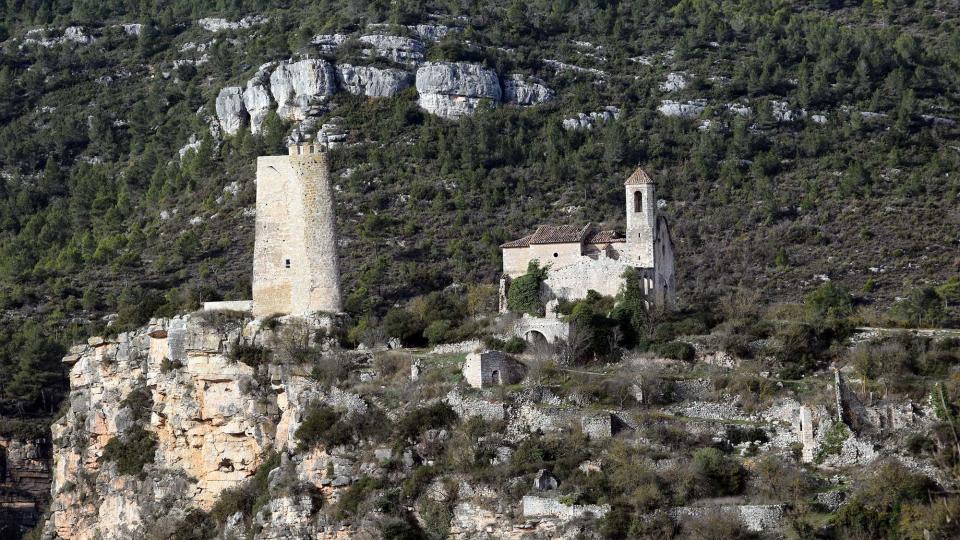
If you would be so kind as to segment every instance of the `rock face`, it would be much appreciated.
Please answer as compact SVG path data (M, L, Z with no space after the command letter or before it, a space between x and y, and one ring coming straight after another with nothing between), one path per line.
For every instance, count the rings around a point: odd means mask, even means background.
M271 449L283 452L295 448L294 436L308 403L328 403L346 410L359 410L366 406L356 395L338 391L326 391L313 379L286 373L276 366L255 368L229 359L229 350L240 343L259 344L271 341L271 331L237 321L215 329L196 316L153 321L149 327L117 336L115 340L92 339L87 345L74 347L64 361L72 365L70 372L71 391L68 412L52 426L54 481L50 516L44 533L67 539L112 539L144 537L145 531L170 531L193 508L209 509L223 490L236 486L254 474ZM136 426L143 426L157 440L152 462L146 465L142 476L120 475L114 462L101 460L108 441L130 436ZM317 489L331 482L328 473L349 480L357 475L352 459L340 459L318 450L289 459L289 466L297 470L296 478L314 481Z
M520 74L513 74L504 82L503 89L503 101L520 105L533 105L551 100L554 96L554 92L543 84L542 81L533 79L527 80L527 78Z
M261 66L255 75L247 82L246 87L243 93L243 103L250 117L251 133L259 133L264 119L271 109L272 102L268 88L270 83L270 70L274 68L275 63L268 63Z
M243 96L243 90L239 87L234 86L222 88L216 99L215 107L218 120L223 131L231 135L235 135L243 125L248 116L244 107Z
M453 119L473 113L485 98L494 105L500 102L502 94L497 73L478 64L437 62L438 63L428 63L418 69L416 75L416 87L419 94L419 105L430 113L444 118Z
M334 94L336 90L336 81L335 70L329 62L321 59L310 59L294 62L283 62L273 72L270 77L270 84L271 92L278 105L277 111L280 116L290 120L299 121L311 115L319 104L328 97Z
M370 56L376 56L383 57L398 63L415 64L422 62L425 57L425 47L423 43L416 39L405 37L379 34L363 35L358 39L363 43L368 45L372 48L365 51Z
M384 69L366 66L355 66L348 64L341 64L337 66L338 83L343 90L356 95L365 95L369 97L393 97L412 84L413 78L411 73L398 69Z
M4 494L0 502L0 520L8 519L13 521L5 525L14 525L23 532L35 525L45 507L49 494L51 477L50 462L50 448L49 441L41 438L0 436L0 493Z
M261 16L248 16L234 22L221 18L205 18L197 21L198 26L210 32L219 32L229 30L234 30L250 28L254 26L262 24L269 20Z

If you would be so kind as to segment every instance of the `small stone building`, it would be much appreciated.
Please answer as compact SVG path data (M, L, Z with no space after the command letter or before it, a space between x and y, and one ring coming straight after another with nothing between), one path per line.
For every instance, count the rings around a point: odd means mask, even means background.
M469 385L476 388L480 388L519 383L523 378L526 371L525 366L499 351L485 351L477 353L472 353L467 356L462 368L463 377Z

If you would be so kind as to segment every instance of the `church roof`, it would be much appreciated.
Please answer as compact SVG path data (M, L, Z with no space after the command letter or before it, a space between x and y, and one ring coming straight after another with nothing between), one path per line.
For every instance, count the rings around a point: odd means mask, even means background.
M585 239L585 243L599 244L617 242L624 242L627 240L619 232L612 230L601 231L597 230L590 233Z
M605 243L623 241L625 239L614 230L600 231L592 224L588 223L586 226L580 227L573 225L564 225L558 226L544 225L538 226L535 232L522 238L501 244L500 248L522 248L538 244L573 243Z
M637 167L637 168L625 182L625 185L630 185L651 184L655 182L649 177L641 167Z

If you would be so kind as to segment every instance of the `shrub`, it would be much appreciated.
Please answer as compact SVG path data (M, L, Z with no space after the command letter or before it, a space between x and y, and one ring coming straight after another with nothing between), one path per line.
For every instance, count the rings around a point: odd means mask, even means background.
M504 352L511 354L521 354L526 350L527 346L527 342L523 339L519 337L514 336L509 339L504 343L502 348Z
M538 261L534 260L528 263L527 273L514 279L510 285L508 293L508 309L515 313L527 313L537 316L544 316L544 305L540 297L541 282L547 277L548 267L540 267Z
M118 473L126 475L142 475L144 467L149 463L153 463L157 444L156 436L139 425L134 425L126 434L125 438L116 437L110 440L105 446L101 460L116 463Z
M693 346L688 343L676 341L671 341L671 342L660 344L655 346L655 349L658 355L676 360L691 361L695 358L695 350Z
M834 518L834 524L838 530L838 537L893 538L901 516L901 509L908 503L927 502L931 490L937 489L933 482L923 475L916 473L897 463L885 463L878 468L875 473L861 484L851 497L848 503L837 511Z
M380 480L366 476L364 476L351 485L341 497L336 506L335 517L342 520L357 514L360 505L374 490L382 488L382 483Z
M408 441L416 439L421 434L430 429L439 429L449 427L457 420L457 415L450 406L443 402L439 402L434 404L419 408L410 412L397 423L395 430L397 437L400 441Z
M693 466L698 479L703 483L702 487L706 493L718 496L739 494L744 488L745 473L739 462L714 448L700 448L693 454Z
M243 363L249 366L254 367L269 363L272 354L270 350L260 345L238 341L230 350L229 356L232 360Z
M269 472L280 465L280 453L273 452L267 456L257 469L253 477L243 484L224 490L210 511L209 516L215 523L222 524L226 522L227 518L239 512L243 514L248 520L269 500L268 481Z
M809 315L812 320L827 318L843 318L848 316L852 313L853 303L849 291L834 282L830 281L823 284L816 290L806 296L805 301Z
M352 425L345 415L326 405L321 405L310 409L295 433L296 438L300 441L299 446L301 450L310 448L322 444L327 448L351 443L353 439Z
M849 438L850 432L846 425L842 422L835 422L830 428L825 435L824 440L819 449L815 458L815 463L822 463L829 455L839 455L844 442Z

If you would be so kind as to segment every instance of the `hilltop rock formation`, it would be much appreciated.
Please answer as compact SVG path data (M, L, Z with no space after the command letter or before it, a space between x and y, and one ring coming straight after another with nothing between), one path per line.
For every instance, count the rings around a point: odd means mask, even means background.
M282 117L291 120L303 120L312 113L315 107L328 97L336 93L336 77L334 67L328 62L321 59L310 59L294 62L283 62L274 70L270 77L271 92L278 105L277 113Z
M412 73L398 69L384 69L367 66L355 66L348 64L341 64L337 66L338 84L344 91L357 95L365 95L369 97L393 97L411 85L413 81Z
M484 99L489 100L493 106L501 101L502 93L497 73L478 64L438 62L424 64L416 72L416 87L419 94L419 105L427 111L443 118L454 119L473 113Z

